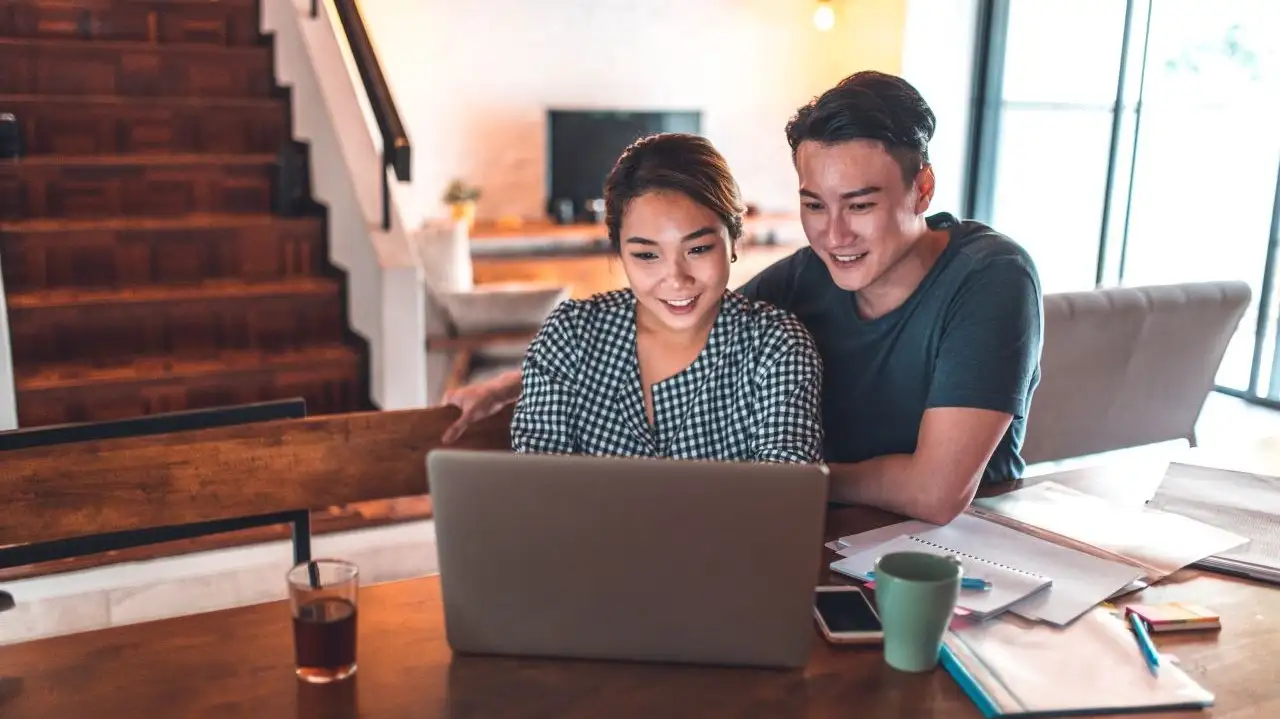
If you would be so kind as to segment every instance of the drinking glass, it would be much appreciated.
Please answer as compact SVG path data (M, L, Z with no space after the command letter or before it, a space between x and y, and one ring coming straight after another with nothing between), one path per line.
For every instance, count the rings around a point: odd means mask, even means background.
M313 683L326 683L346 679L356 672L356 657L358 568L352 563L334 559L318 559L296 565L287 574L293 622L296 674L301 680Z

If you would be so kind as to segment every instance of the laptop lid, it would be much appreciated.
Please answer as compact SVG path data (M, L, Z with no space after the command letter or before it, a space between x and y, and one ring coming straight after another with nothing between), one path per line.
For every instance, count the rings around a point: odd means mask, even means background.
M828 484L826 469L820 466L538 455L438 449L426 457L434 511L448 642L458 652L758 666L795 667L806 663L814 637L812 601L820 570Z

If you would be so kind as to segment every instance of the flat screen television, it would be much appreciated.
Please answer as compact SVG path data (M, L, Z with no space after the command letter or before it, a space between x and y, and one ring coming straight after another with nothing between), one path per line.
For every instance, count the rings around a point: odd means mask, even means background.
M641 137L661 132L678 132L701 134L701 112L695 111L553 110L548 110L547 133L547 210L552 219L561 222L594 222L603 218L593 211L590 201L602 198L605 179L621 152L630 144Z

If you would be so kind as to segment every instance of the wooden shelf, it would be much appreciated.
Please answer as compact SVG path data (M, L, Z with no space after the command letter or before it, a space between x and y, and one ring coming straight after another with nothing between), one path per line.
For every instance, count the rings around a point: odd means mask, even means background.
M470 235L471 239L479 243L510 241L589 241L607 239L607 230L603 224L583 224L559 225L544 219L522 221L518 226L491 222L477 222ZM744 225L744 233L747 239L767 236L771 232L781 236L785 241L804 240L798 215L789 213L773 214L766 213L746 218Z
M477 285L495 283L528 282L562 284L570 287L570 297L577 299L587 298L594 294L626 286L627 280L621 262L615 254L610 253L582 254L558 257L553 255L531 256L475 256L472 261L474 281ZM745 245L738 248L738 261L731 266L729 288L737 288L773 263L790 255L805 245Z

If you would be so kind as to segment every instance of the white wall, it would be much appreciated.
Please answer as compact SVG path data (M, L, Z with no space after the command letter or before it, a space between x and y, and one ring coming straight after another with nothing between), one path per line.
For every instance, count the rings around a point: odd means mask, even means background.
M381 230L381 179L386 173L380 159L380 138L374 129L348 47L329 1L319 2L319 17L309 18L307 0L266 0L262 5L262 28L273 35L277 81L291 89L293 108L293 137L309 143L313 196L327 206L330 260L348 274L348 311L353 330L369 341L371 396L377 407L388 410L427 405L427 364L425 348L426 306L419 267L398 208L399 194L394 195L392 229Z
M438 198L451 177L459 175L482 186L481 217L541 217L544 209L545 138L544 119L548 107L595 108L698 109L703 112L703 131L727 157L748 200L768 210L789 211L795 208L795 178L782 128L796 107L855 69L873 68L896 72L900 66L902 20L906 0L837 0L837 28L824 34L812 25L814 2L797 0L487 0L364 0L359 4L411 138L414 156L415 193L402 207L408 226L443 213Z
M902 76L916 87L931 107L937 118L937 129L930 147L930 154L937 179L937 188L931 210L952 212L960 216L963 203L965 171L968 160L968 143L978 0L908 0L902 54Z
M0 278L0 431L18 428L17 418L14 375L13 370L11 344L10 340L3 280Z

